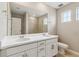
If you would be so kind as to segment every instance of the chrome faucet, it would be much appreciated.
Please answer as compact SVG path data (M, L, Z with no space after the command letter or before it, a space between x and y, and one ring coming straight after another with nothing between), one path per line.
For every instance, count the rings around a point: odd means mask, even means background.
M45 36L47 34L43 33L42 35Z

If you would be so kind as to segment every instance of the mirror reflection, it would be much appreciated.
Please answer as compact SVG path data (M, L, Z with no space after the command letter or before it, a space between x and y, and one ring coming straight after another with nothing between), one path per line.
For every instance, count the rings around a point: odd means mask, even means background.
M46 12L38 11L40 10L35 10L35 9L22 6L21 6L18 4L14 3L10 3L11 7L10 5L11 9L11 35L15 35L26 34L39 33L47 32L48 31L47 26L48 28L48 14Z

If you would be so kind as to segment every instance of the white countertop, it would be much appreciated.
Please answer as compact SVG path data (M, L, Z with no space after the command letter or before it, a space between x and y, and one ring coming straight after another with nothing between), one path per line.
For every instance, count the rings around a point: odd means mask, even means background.
M59 38L58 37L57 35L42 35L38 36L40 35L34 36L33 37L30 33L30 35L23 35L26 37L23 39L21 39L16 36L15 36L11 38L11 36L9 37L7 37L2 40L1 41L1 45L0 49L4 49L16 46L24 44L26 44L39 41L44 40L55 38ZM16 38L16 39L15 40L15 38ZM27 39L26 40L26 38L27 38Z

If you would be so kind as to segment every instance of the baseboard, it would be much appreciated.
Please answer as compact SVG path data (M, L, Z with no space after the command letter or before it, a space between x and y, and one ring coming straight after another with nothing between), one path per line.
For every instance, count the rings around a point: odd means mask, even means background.
M75 55L75 56L79 57L79 52L69 49L67 49L65 50L71 54Z
M67 48L65 52L67 53L64 54L59 51L59 54L63 55L60 57L79 57L79 52L73 51L75 50L68 49Z

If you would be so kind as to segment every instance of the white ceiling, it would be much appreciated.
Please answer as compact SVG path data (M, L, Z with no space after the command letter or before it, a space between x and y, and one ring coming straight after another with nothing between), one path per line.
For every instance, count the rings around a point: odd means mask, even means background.
M57 9L62 7L68 4L70 4L70 2L46 2L45 4L52 7ZM63 6L59 7L60 6L57 6L61 4L63 4Z
M36 10L32 8L26 6L26 7L22 5L20 5L16 3L10 3L11 11L14 13L22 15L25 13L27 13L31 14L31 15L36 17L46 14L46 12L42 12L38 10ZM31 3L30 2L30 4L31 4Z
M19 5L20 4L15 3L11 2L13 3L10 3L11 9L12 12L18 14L24 14L26 12L31 14L35 16L40 16L46 14L46 12L42 12L38 10L36 10L32 8L27 7ZM60 2L46 2L42 4L47 5L57 9L61 7L58 7L58 5L62 3ZM63 6L69 4L69 2L62 2L63 4ZM39 3L32 3L31 1L30 5L37 5ZM28 3L24 3L27 4L28 6Z

